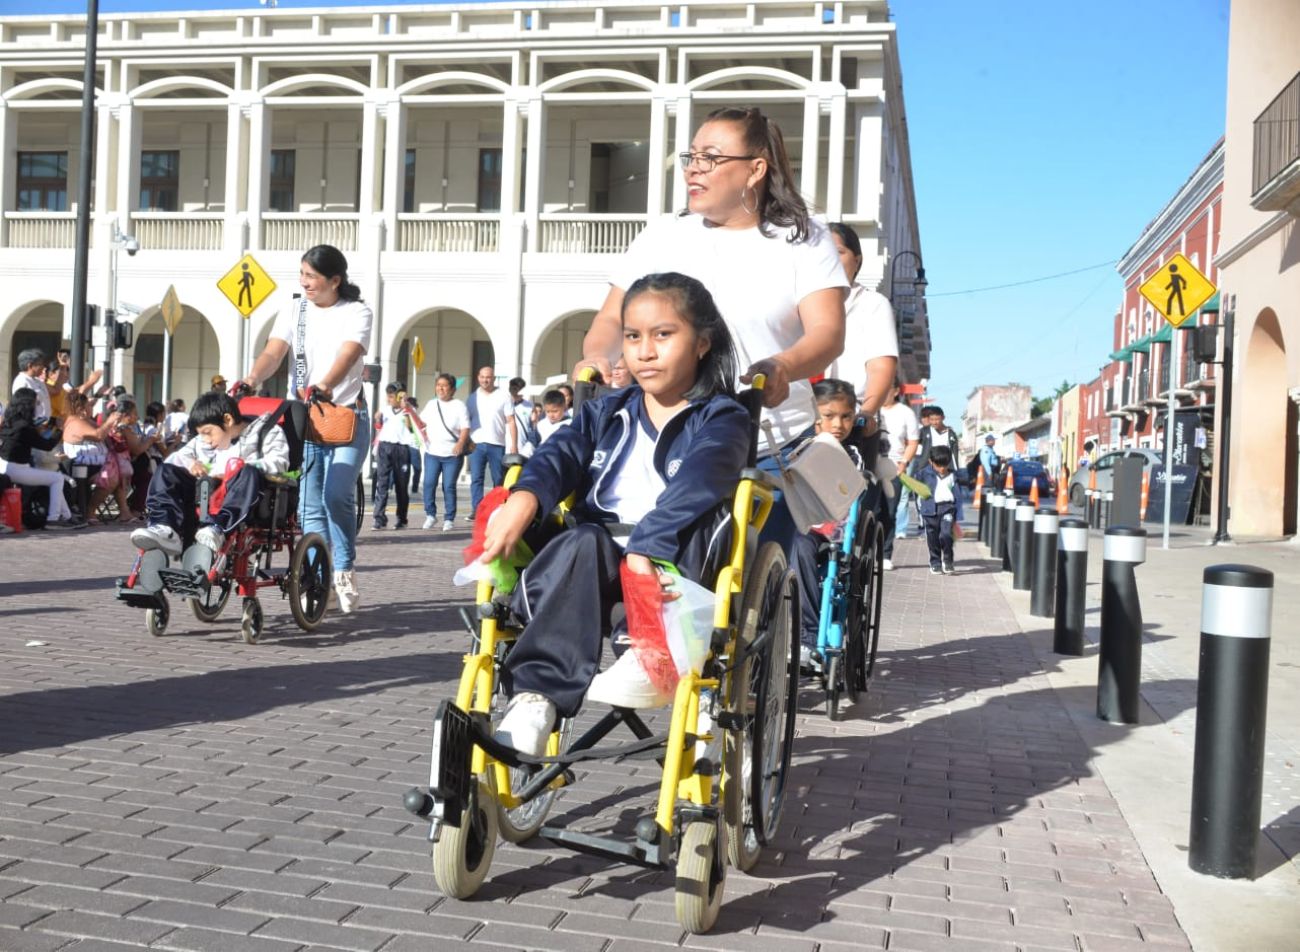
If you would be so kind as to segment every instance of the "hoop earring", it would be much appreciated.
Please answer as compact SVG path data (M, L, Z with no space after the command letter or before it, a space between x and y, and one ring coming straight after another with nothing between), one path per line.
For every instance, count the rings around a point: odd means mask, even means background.
M748 214L758 214L758 202L756 190L749 189L747 185L742 186L740 196L740 203L743 210ZM753 191L754 195L754 206L751 210L745 203L746 190Z

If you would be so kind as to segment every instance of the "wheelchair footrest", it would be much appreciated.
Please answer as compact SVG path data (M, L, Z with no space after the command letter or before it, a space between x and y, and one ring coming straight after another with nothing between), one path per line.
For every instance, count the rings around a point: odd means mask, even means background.
M207 575L200 570L172 569L160 569L158 573L165 589L172 594L188 598L202 597L206 595L210 587L207 580Z
M116 594L117 599L135 608L148 609L162 609L166 603L165 596L160 591L146 591L141 589L128 587L126 583L128 579L121 578L117 579Z
M541 837L579 852L650 868L660 868L661 864L654 858L649 857L639 842L628 842L548 825L543 825L539 831Z
M471 716L449 700L445 699L440 703L435 717L430 790L435 802L432 812L437 818L459 828L462 815L469 802L474 726Z

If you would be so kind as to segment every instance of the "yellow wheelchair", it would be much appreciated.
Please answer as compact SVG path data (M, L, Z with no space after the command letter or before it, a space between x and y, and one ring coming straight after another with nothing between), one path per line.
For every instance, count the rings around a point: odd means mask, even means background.
M435 716L429 787L411 789L403 799L406 810L431 819L432 867L439 890L450 897L465 898L476 892L488 874L498 836L517 844L536 835L579 851L645 867L675 869L675 909L681 926L694 934L708 931L719 915L728 865L748 872L777 830L783 806L792 747L798 674L797 586L782 549L775 543L758 544L758 535L772 508L776 481L754 466L762 380L742 395L753 420L749 466L742 471L730 502L732 527L727 559L717 576L711 646L700 674L687 672L677 686L667 731L655 734L636 711L614 706L576 739L571 719L563 719L549 739L546 755L535 759L493 740L493 721L505 706L497 671L520 631L488 581L477 583L477 617L455 700L443 700ZM561 790L580 781L576 769L585 761L654 757L663 768L655 808L636 821L633 840L597 835L545 822ZM630 742L596 746L621 725L632 733Z

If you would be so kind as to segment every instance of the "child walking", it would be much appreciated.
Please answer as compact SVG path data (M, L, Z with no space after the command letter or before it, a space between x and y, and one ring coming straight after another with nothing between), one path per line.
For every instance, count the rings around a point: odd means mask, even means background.
M949 575L955 573L953 547L953 541L957 523L963 518L961 499L952 468L952 451L946 445L935 445L930 452L928 464L921 469L917 478L928 486L931 492L929 497L921 501L920 509L924 524L929 552L930 573Z
M666 589L672 581L663 568L671 565L683 576L698 582L725 547L726 502L746 461L750 439L750 415L734 397L736 364L731 337L707 289L697 280L676 273L646 275L629 286L622 307L624 355L636 384L584 404L570 426L558 428L534 453L509 497L488 523L482 563L510 553L523 537L537 553L511 596L511 608L527 624L503 665L502 678L511 700L497 731L498 738L525 753L540 755L557 716L575 715L584 698L636 709L668 703L637 664L622 663L596 675L604 638L613 631L612 612L622 600L620 565L639 575L657 574ZM545 542L536 524L571 492L580 500L569 515L576 525Z

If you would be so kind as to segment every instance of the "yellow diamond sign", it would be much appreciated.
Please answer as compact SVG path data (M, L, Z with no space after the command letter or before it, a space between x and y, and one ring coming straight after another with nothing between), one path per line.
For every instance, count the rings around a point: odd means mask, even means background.
M1184 255L1180 253L1175 255L1138 288L1140 293L1173 326L1178 327L1197 313L1198 309L1216 293L1216 287Z
M417 371L422 368L425 358L425 352L418 336L414 338L414 342L410 352L411 360Z
M237 309L245 319L276 289L276 284L250 254L245 256L217 282L217 287Z
M174 285L170 285L160 304L160 312L168 333L174 336L176 329L183 317L183 309Z

